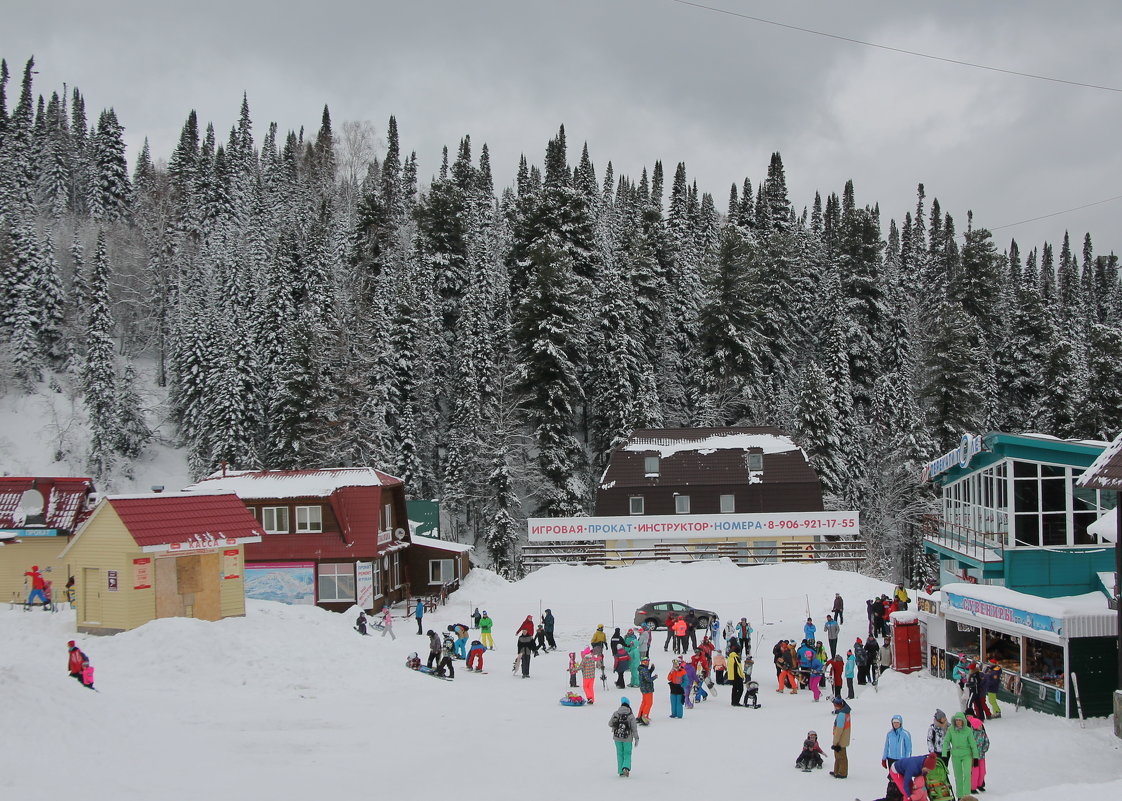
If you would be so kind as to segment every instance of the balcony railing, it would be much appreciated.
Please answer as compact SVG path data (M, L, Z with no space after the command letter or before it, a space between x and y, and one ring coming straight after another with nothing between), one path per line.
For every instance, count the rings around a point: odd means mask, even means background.
M947 522L937 515L926 515L923 522L923 535L926 540L943 548L983 562L1003 562L1004 538L1001 533L980 531L961 525Z

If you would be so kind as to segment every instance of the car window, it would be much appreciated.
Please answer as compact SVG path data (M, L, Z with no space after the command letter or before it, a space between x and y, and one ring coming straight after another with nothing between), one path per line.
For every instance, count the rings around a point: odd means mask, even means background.
M680 603L673 603L669 606L675 611L683 612L687 610L686 606Z
M653 604L653 608L658 611L665 611L669 608L668 604L664 603Z

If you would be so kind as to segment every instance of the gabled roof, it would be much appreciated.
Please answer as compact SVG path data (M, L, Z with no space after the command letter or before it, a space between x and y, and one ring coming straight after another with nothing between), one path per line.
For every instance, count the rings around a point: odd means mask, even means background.
M702 485L740 485L760 483L817 483L818 479L802 451L792 440L777 429L769 427L730 427L724 428L644 429L635 430L627 441L613 452L600 488ZM659 456L658 474L645 473L645 456ZM762 470L749 470L748 454L761 454Z
M211 494L197 493L154 493L142 495L119 495L106 497L96 511L107 505L113 508L138 546L145 547L192 545L196 547L208 543L229 540L255 541L265 534L236 494L230 493ZM89 526L82 529L64 553L79 542Z
M1118 435L1075 482L1078 486L1096 489L1109 490L1122 490L1122 434Z
M24 523L19 507L24 492L33 488L38 490L44 495L44 527L71 533L89 513L86 502L88 497L94 490L93 479L86 477L0 477L0 528L22 528Z
M234 471L218 471L194 484L184 488L185 491L201 491L205 492L224 491L234 492L242 499L264 499L328 497L341 488L397 485L402 483L400 479L371 467L331 468L300 470Z

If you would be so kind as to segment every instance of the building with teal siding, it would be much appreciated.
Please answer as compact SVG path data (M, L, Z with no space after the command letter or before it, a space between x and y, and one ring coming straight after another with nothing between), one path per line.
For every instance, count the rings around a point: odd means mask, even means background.
M965 435L956 449L931 461L923 470L940 495L940 511L924 528L924 549L939 562L939 587L921 595L918 606L926 630L928 666L933 673L949 677L959 659L1002 666L1002 700L1065 716L1101 716L1111 715L1118 663L1118 618L1109 605L1113 586L1107 587L1103 577L1114 577L1114 542L1091 525L1116 505L1116 492L1080 487L1077 480L1106 448L1106 442L1063 440L1043 435L993 432L981 436Z

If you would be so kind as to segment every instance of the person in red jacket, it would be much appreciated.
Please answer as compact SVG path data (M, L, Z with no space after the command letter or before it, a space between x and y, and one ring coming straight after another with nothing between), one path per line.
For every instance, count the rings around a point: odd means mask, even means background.
M83 670L88 661L86 656L76 645L75 641L68 641L68 671L70 676L78 680L80 683L83 682Z
M27 602L28 606L33 605L37 596L46 609L48 606L48 600L45 593L46 587L46 583L37 565L33 565L30 571L24 573L24 577L30 577L31 581L31 590Z
M516 632L516 636L520 636L525 635L525 636L534 637L535 633L535 627L533 621L532 615L528 615Z

